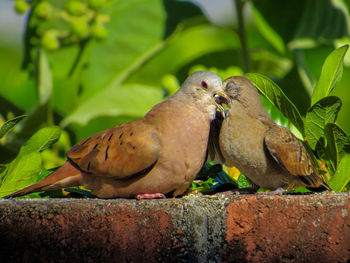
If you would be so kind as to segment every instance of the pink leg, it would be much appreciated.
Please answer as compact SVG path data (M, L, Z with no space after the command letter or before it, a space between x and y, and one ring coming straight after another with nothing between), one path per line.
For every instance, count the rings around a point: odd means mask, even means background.
M162 193L153 193L151 194L138 194L135 196L137 200L148 199L161 199L166 198L164 194Z

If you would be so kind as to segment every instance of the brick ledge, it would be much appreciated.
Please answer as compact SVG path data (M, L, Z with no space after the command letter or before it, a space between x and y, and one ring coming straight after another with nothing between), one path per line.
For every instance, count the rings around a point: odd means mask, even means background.
M187 262L350 262L350 195L346 193L329 195L319 194L302 196L298 195L272 196L265 195L219 196L188 196L181 198L161 200L127 200L123 199L109 200L92 199L88 200L78 199L18 199L8 200L0 199L0 262Z

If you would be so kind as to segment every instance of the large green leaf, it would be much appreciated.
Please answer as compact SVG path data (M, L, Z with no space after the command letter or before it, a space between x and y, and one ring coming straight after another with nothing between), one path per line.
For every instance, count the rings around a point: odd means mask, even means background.
M273 120L280 125L281 125L288 128L289 129L291 129L291 123L276 107L267 99L263 96L261 96L261 100L264 107L266 109Z
M320 78L323 63L327 57L334 49L334 44L324 45L315 46L312 48L305 48L305 47L293 50L293 54L295 59L295 63L297 67L298 73L302 81L304 86L308 92L308 96L310 97L310 102L304 106L308 108L311 103L311 96L319 78Z
M20 48L13 44L10 48L5 46L0 42L0 77L1 81L0 90L0 95L12 104L20 109L24 110L28 110L35 105L37 99L35 86L33 80L29 78L29 74L20 70L21 61ZM2 104L0 107L1 109L3 105ZM0 103L4 103L1 100Z
M327 0L306 0L304 8L302 10L302 16L299 20L300 22L294 36L296 38L310 38L322 42L325 40L331 40L349 35L348 26L348 15L346 10L338 7L337 1Z
M49 126L41 129L32 136L21 148L16 158L7 166L5 172L4 170L0 176L0 179L4 178L2 188L7 190L7 187L11 186L21 188L20 186L24 186L28 185L37 181L37 177L33 176L40 172L41 168L41 157L40 152L41 152L48 148L53 144L58 141L61 131L60 127L54 126ZM29 164L32 158L33 162L33 165ZM13 188L10 189L9 192L13 192ZM14 183L18 180L19 182L18 184ZM25 183L21 184L23 180Z
M258 29L259 29L260 33L264 36L266 40L270 42L273 47L279 52L281 53L285 53L286 49L286 47L284 43L282 38L276 32L267 22L261 14L258 9L253 6L252 9L252 13Z
M254 7L259 10L259 11L267 22L283 39L285 43L288 43L293 37L295 33L300 22L300 16L301 10L303 10L306 3L306 0L281 1L277 0L253 0Z
M327 143L325 154L326 159L328 166L334 174L338 166L340 161L346 154L350 154L350 138L340 127L333 123L329 123L325 126L325 130L324 130Z
M150 110L152 106L160 102L163 96L163 92L160 88L156 88L139 84L127 84L122 86L116 87L112 86L95 94L95 96L85 101L70 115L62 121L62 125L64 126L70 123L86 124L90 120L100 116L116 116L120 115L127 116L132 116L136 118L142 117L146 112Z
M335 50L330 54L329 54L324 63L322 67L322 72L316 87L313 92L311 99L311 105L313 105L321 99L329 95L332 90L337 82L339 78L342 67L345 54L348 48L348 44L344 46L339 48Z
M217 27L212 25L205 24L192 27L179 34L177 38L173 40L162 50L136 71L132 75L127 81L130 82L140 82L152 85L160 85L163 74L176 73L178 69L192 61L206 54L222 51L239 47L239 40L237 34L230 29Z
M350 180L350 168L349 170L350 164L350 154L347 154L341 159L337 170L335 174L327 184L330 186L333 191L337 191L338 192L342 191L349 182Z
M25 155L31 152L39 152L43 151L48 148L53 144L58 141L59 137L60 137L61 129L57 126L50 126L41 129L32 136L21 148L19 155Z
M94 46L88 61L89 66L82 76L85 96L90 96L95 90L102 89L117 81L122 82L131 72L136 71L151 57L163 49L169 39L173 39L180 32L182 27L177 25L182 23L184 18L200 15L201 13L197 7L197 13L194 9L193 4L186 1L160 0L120 0L115 2L105 10L110 16L111 20L106 25L109 33L109 37L105 42ZM181 5L181 10L177 8ZM205 18L201 16L204 22ZM152 75L156 74L153 71ZM177 18L174 16L178 14Z
M245 75L255 84L258 89L273 105L279 109L284 116L290 120L293 124L300 132L300 133L304 135L304 128L303 119L298 110L295 106L288 98L278 86L271 80L265 76L260 74L254 73L249 73Z
M341 100L337 97L333 96L329 96L324 98L320 100L309 109L306 115L305 120L305 134L307 138L309 144L313 150L320 149L325 146L324 137L324 129L327 123L333 123L336 121L337 115L340 109L342 104Z
M347 21L346 17L347 17L346 11L337 7L333 1L329 0L290 0L286 1L274 0L253 0L254 5L260 12L269 25L284 39L285 43L287 43L296 38L311 38L320 41L335 39L348 35Z
M337 85L336 89L333 90L332 95L337 96L342 99L342 103L343 103L342 109L339 113L337 120L337 124L338 124L345 130L347 134L350 134L350 99L349 93L350 73L350 67L346 66L344 66L343 70L343 74L342 78Z
M277 84L281 87L283 87L283 90L286 95L293 103L297 108L302 116L305 116L310 104L310 95L303 84L299 74L297 66L293 65L295 66L281 79L276 81Z
M1 185L0 190L0 197L2 197L18 190L36 182L37 181L37 177L41 169L41 158L40 153L36 152L30 152L30 153L17 157L14 161L10 163L6 171L6 175Z
M7 121L0 127L0 139L7 134L10 130L14 128L18 122L20 122L24 117L25 119L26 115L20 115L22 116L18 116Z

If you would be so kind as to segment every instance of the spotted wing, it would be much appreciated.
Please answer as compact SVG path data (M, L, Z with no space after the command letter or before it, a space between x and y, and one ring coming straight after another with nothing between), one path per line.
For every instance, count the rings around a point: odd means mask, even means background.
M91 136L84 140L73 146L67 154L68 159L85 172L91 173L97 176L101 176L119 179L127 178L133 175L141 173L151 168L157 161L161 153L161 147L157 132L153 126L144 124L141 120L136 120L107 130Z
M314 187L318 187L324 183L319 176L316 168L310 156L303 145L294 134L287 129L283 127L276 125L272 125L267 131L265 135L265 144L269 152L279 165L289 172L291 174L299 177L307 186Z

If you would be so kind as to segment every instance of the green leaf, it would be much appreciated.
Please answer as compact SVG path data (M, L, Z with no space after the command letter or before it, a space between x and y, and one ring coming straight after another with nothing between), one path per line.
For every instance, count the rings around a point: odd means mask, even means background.
M282 54L286 52L286 48L282 38L278 35L276 31L270 26L261 14L257 8L252 7L252 13L258 29L259 29L260 33L264 36L267 41L271 43L271 44L278 52L282 53Z
M4 100L12 107L18 109L15 111L15 115L20 115L24 110L26 111L31 109L35 105L36 101L36 91L34 81L30 78L28 73L21 70L20 67L20 62L22 57L21 50L15 43L10 44L7 48L2 41L1 43L0 54L0 77L1 81L0 90L0 107L2 114L7 112L7 108L3 109L4 105ZM7 39L4 34L2 40ZM22 111L18 111L20 108Z
M43 104L37 104L37 106L33 107L27 115L27 119L26 117L21 124L19 131L17 131L14 135L15 139L21 143L19 144L22 144L32 135L36 132L42 127L47 126L47 122L49 113L49 105L50 104L47 103Z
M4 178L0 190L0 195L4 196L5 195L13 192L19 189L34 183L37 181L41 167L42 158L41 157L40 152L46 149L56 142L59 139L61 130L58 126L51 126L50 127L42 128L31 137L21 148L19 153L15 159L8 165L5 171L1 174L0 178Z
M51 97L52 91L52 76L50 67L48 59L43 49L39 49L38 70L38 81L37 86L38 90L39 104L44 104L48 102Z
M320 42L327 40L331 40L343 37L348 35L348 31L347 20L348 14L346 10L338 7L340 1L320 0L300 0L306 3L303 9L298 9L299 12L302 11L301 19L299 16L299 22L297 30L294 37L297 38L307 38L314 39Z
M251 185L247 179L245 175L241 174L236 182L237 183L239 188L247 188L251 187Z
M25 144L21 147L19 155L25 155L31 152L40 152L48 148L53 144L58 141L61 132L61 128L57 126L50 126L41 129L34 134Z
M315 39L316 41L323 42L348 35L347 17L348 15L346 11L339 8L335 3L340 1L320 0L295 0L291 1L269 0L253 0L254 7L258 9L267 22L283 39L285 43L287 43L296 38L302 38Z
M307 109L311 104L311 96L319 78L320 78L321 74L322 66L324 62L327 57L334 49L333 45L317 45L311 48L307 48L304 46L300 48L293 50L295 61L299 77L300 77L302 82L308 93L309 99L308 97L309 103L305 105Z
M349 66L344 66L343 71L343 76L341 80L337 85L336 89L332 92L332 95L337 96L342 99L343 105L342 104L342 109L339 113L337 119L337 124L341 126L347 134L350 134L350 98L349 94L350 72L350 63ZM350 51L349 54L350 56Z
M341 160L335 174L330 180L327 184L331 187L332 190L338 192L342 191L349 182L350 180L350 168L349 170L350 164L350 154L346 154Z
M166 26L166 30L164 34L165 38L171 35L176 29L179 24L183 24L184 22L186 25L186 21L193 19L195 17L202 16L203 14L201 10L196 4L189 1L182 1L167 0L163 1L165 11L166 11L167 15Z
M272 119L279 124L290 129L291 129L292 126L290 121L275 107L272 103L263 96L260 96L261 100L264 107L268 112Z
M325 130L324 130L327 143L325 154L327 165L328 163L328 168L331 168L333 173L335 172L338 166L340 161L346 154L350 154L350 139L348 136L340 127L333 123L329 123L325 126Z
M37 176L41 169L41 158L40 153L36 152L32 152L25 155L16 158L9 166L7 170L6 175L0 188L0 197L2 197L34 183L37 181Z
M260 74L254 73L249 73L245 75L255 84L258 89L276 108L280 110L283 115L290 120L295 127L300 131L300 133L304 135L304 128L303 119L298 110L295 106L288 98L278 86L271 80L265 76Z
M137 71L148 59L161 50L168 44L168 40L173 40L185 28L183 19L187 19L199 16L203 22L207 22L199 9L190 4L183 1L166 0L162 1L158 0L120 0L118 1L113 1L106 11L110 16L110 20L106 25L109 35L108 39L101 44L94 46L89 57L89 66L83 73L82 80L85 92L89 95L96 90L105 88L113 83L117 80L121 82L134 71ZM153 76L160 73L152 72ZM180 52L175 55L181 55Z
M313 92L311 99L311 105L313 105L321 99L329 95L332 90L339 79L340 73L342 69L343 62L345 54L349 46L345 45L335 50L330 54L328 56L323 64L322 69L321 75L317 84Z
M25 119L26 115L20 115L22 116L18 116L7 121L1 126L0 131L0 139L5 136L8 132L16 126L18 122L20 122L24 117Z
M132 72L132 75L126 80L129 82L139 82L151 85L161 85L162 76L170 73L174 74L182 67L194 60L204 55L229 49L238 48L239 46L239 40L237 34L229 28L221 28L211 25L206 24L190 27L179 34L153 56L141 67L136 71ZM154 77L155 71L158 77Z
M253 0L254 7L259 10L261 14L267 22L283 39L286 44L292 39L299 24L300 20L301 10L303 10L306 2L305 0L284 1L274 0Z
M322 138L324 138L324 130L327 123L333 123L336 121L337 115L340 109L342 104L341 100L337 97L333 96L329 96L320 100L311 107L308 111L305 118L305 133L307 140L309 144L313 150L320 149L324 148L325 144Z
M281 79L275 82L278 86L283 87L283 90L286 95L293 103L297 108L302 116L305 116L310 104L310 95L306 89L306 88L301 79L298 70L298 69L295 64L292 69Z
M163 93L162 89L138 84L127 84L119 87L110 87L95 94L94 97L87 100L83 103L65 119L62 121L62 125L64 126L70 123L86 124L90 120L99 116L119 116L117 115L132 116L138 118L142 117L153 106L161 101L163 97Z
M309 193L313 192L309 190L305 187L300 187L296 189L292 192L295 193Z

